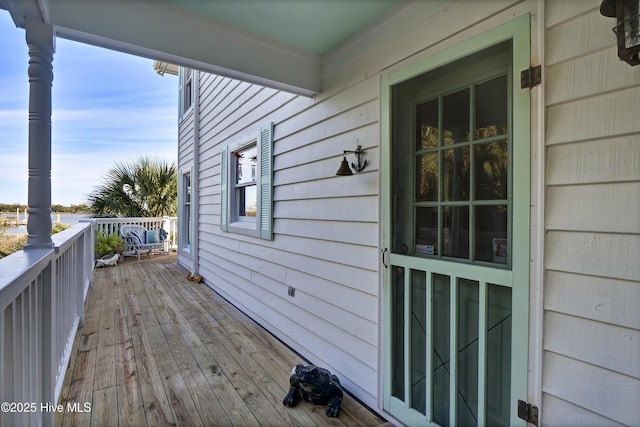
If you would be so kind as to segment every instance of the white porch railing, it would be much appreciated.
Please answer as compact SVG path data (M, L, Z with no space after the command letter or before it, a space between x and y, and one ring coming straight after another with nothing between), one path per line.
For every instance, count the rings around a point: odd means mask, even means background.
M0 402L3 406L0 412L0 425L53 425L55 415L54 408L57 403L72 349L74 339L78 326L83 322L83 305L92 278L94 262L94 223L88 220L52 236L55 249L33 249L20 251L0 260Z
M168 232L167 249L175 247L177 240L177 218L173 217L154 218L91 219L83 221L66 230L51 236L55 249L33 249L19 251L0 260L0 405L0 426L11 425L54 425L55 411L78 326L83 323L84 303L92 278L95 261L95 232L119 233L120 227L125 224L139 224L150 230L162 228ZM86 402L69 402L82 408Z
M164 217L149 218L141 217L137 218L133 217L127 218L98 218L94 219L96 226L96 231L108 234L120 234L120 228L124 225L140 225L144 227L148 230L163 229L169 234L165 241L166 243L165 250L169 250L177 248L177 217L164 216Z

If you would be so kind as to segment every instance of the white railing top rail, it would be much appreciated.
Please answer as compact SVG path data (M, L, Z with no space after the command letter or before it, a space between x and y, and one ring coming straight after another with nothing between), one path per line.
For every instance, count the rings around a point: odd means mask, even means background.
M174 216L165 216L161 217L129 217L107 218L89 218L99 224L105 223L128 224L133 224L143 222L148 222L161 221L169 219L178 219Z
M14 300L38 275L47 265L50 261L50 257L54 250L52 249L35 249L26 251L22 250L0 259L0 308L4 308Z
M92 223L79 223L66 230L52 235L52 240L54 244L54 248L50 249L41 249L21 250L0 259L0 302L4 299L4 293L6 288L18 282L24 283L25 286L41 271L44 265L50 261L49 256L58 252L63 251L74 242L75 238L84 233L86 228L91 227Z
M121 218L91 218L99 224L104 223L124 224L128 224L141 222L145 222L162 221L164 217L125 217Z

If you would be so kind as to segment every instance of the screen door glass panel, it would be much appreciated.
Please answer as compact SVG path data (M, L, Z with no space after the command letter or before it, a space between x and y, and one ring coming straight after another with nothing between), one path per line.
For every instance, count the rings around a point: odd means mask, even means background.
M392 395L404 401L405 380L404 379L405 366L404 355L405 348L404 333L405 326L404 279L404 269L396 267L394 267L392 273L392 322L391 326L392 340L391 344L392 348Z
M487 360L487 382L486 386L487 406L487 425L508 427L510 423L509 417L510 391L511 378L510 373L511 347L511 339L512 329L511 324L512 310L511 306L512 296L512 288L489 284L488 289L487 344L487 353L491 355Z
M432 311L433 315L431 332L433 337L433 355L432 359L433 381L433 418L436 423L443 425L449 425L449 414L450 410L449 406L450 366L450 333L449 329L450 311L450 290L449 286L450 280L449 276L438 274L433 274L433 307Z
M415 254L506 266L510 263L510 237L509 233L510 213L510 144L508 120L508 74L503 74L472 81L459 90L416 102L410 111L415 124L413 135L406 135L414 140L413 149L399 149L394 151L395 203L394 210L401 221L394 221L394 253ZM411 157L414 168L413 179L409 183L406 157ZM411 216L415 225L415 230L407 228Z

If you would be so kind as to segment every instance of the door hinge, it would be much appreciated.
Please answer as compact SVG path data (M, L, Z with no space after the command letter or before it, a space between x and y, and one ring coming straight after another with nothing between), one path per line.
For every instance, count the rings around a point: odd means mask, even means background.
M522 71L521 74L521 88L523 89L528 88L532 88L540 84L541 84L541 66L539 65L537 66L531 67Z
M533 424L537 426L538 424L538 408L531 404L522 400L518 400L518 410L517 408L518 417L524 420L528 423Z

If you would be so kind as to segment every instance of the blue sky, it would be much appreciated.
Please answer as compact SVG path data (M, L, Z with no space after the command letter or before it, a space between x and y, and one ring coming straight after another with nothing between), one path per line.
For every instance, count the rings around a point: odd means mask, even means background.
M144 155L154 156L161 160L172 162L177 161L177 116L178 82L176 76L155 74L151 60L57 38L53 63L52 112L52 203L64 205L86 203L88 194L102 182L105 174L116 162L133 161ZM8 12L0 9L0 203L27 203L28 153L28 78L27 73L28 53L23 30L16 28Z

